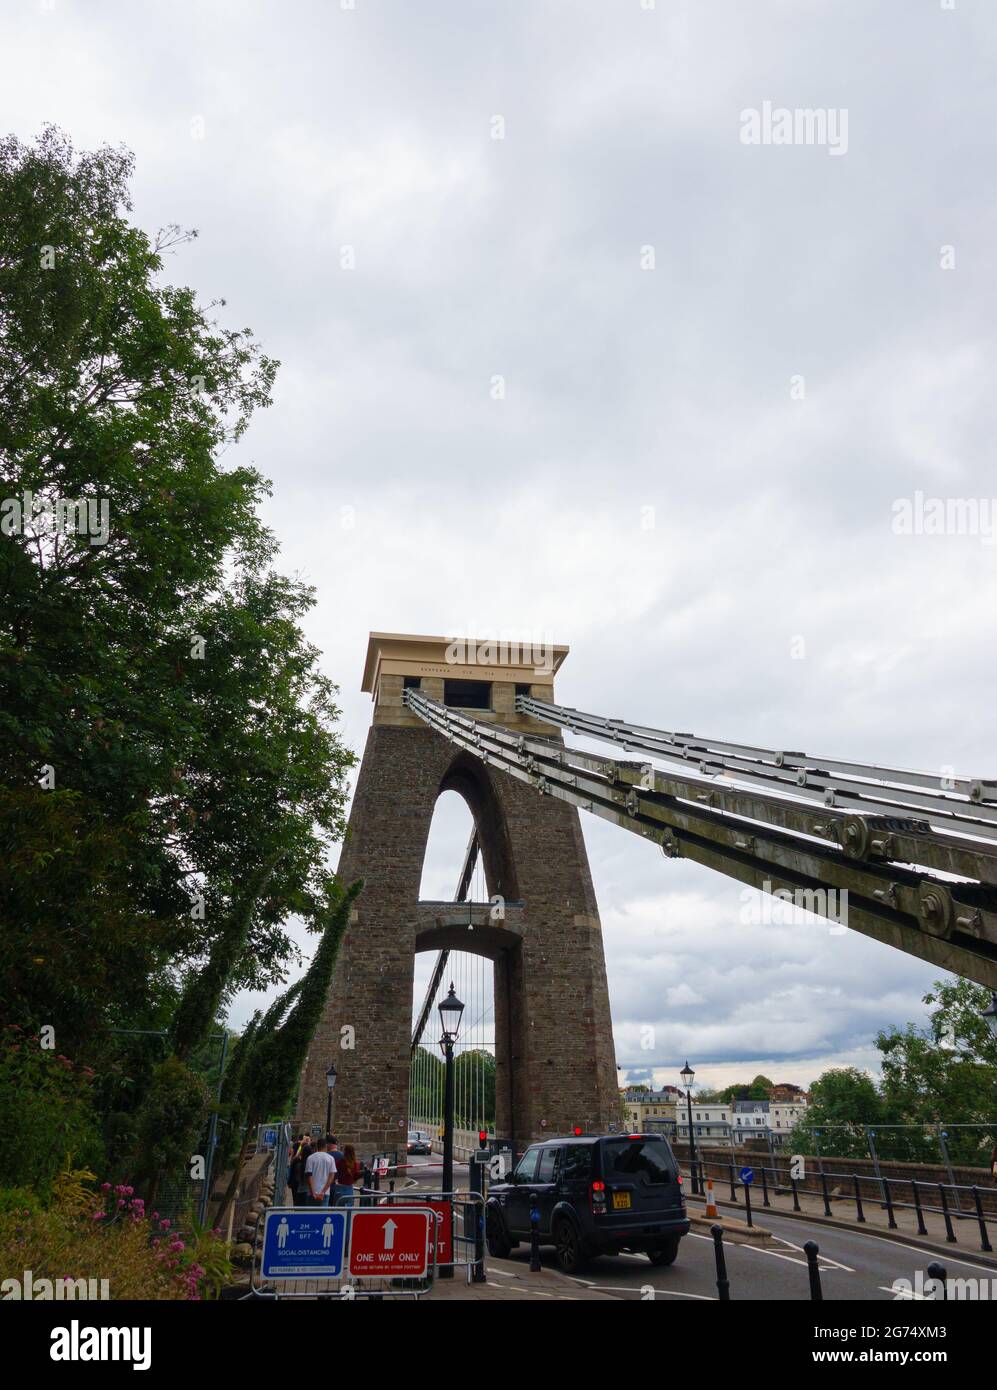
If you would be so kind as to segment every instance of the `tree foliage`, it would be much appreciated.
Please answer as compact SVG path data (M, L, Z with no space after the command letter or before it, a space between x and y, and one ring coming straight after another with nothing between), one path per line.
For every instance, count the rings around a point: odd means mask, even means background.
M128 221L132 155L109 147L79 155L64 134L49 127L34 144L0 141L0 620L0 1012L30 1030L52 1023L64 1052L97 1048L99 1029L121 1023L148 1027L200 973L200 1000L188 990L176 1028L201 1030L214 1001L240 987L265 988L298 956L284 925L292 914L314 924L326 909L331 883L327 852L344 831L345 773L353 759L338 738L335 693L300 625L314 599L311 589L272 570L276 544L257 514L269 486L253 468L224 461L256 410L268 406L276 368L247 331L219 323L220 303L202 307L191 290L164 281L165 257L187 235L172 227L152 238ZM276 868L236 931L249 873L274 858ZM66 502L91 506L60 529L51 519Z
M997 1043L981 1015L992 998L986 989L963 978L938 982L923 999L931 1008L928 1026L919 1028L909 1022L904 1029L895 1027L882 1031L875 1040L882 1054L882 1096L899 1123L920 1126L919 1155L938 1160L938 1145L930 1131L944 1124L948 1151L953 1160L984 1164L997 1137Z

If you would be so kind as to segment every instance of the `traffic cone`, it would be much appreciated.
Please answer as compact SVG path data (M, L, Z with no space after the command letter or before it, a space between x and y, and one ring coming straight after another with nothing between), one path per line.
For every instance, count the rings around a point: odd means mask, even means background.
M719 1215L714 1196L713 1185L712 1180L707 1179L705 1184L706 1192L706 1196L705 1217L712 1218L718 1219Z

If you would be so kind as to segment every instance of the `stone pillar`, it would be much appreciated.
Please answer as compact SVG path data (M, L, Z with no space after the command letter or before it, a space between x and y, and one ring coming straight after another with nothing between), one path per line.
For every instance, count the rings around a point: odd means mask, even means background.
M325 1121L327 1067L335 1061L334 1127L341 1142L353 1142L361 1153L403 1147L406 1134L415 942L419 886L430 825L438 794L451 787L465 795L479 828L489 891L523 903L523 930L498 957L495 968L499 1130L522 1144L545 1133L566 1133L576 1124L603 1131L618 1113L614 1051L599 918L577 813L573 808L480 763L425 726L375 723L368 737L339 868L345 883L361 877L366 883L344 940L327 1006L303 1069L297 1114L306 1123Z
M518 664L497 648L486 653L495 666L481 665L482 651L458 653L446 638L371 633L363 682L376 701L338 872L347 884L362 877L365 886L344 939L327 1005L302 1072L296 1117L307 1124L325 1121L326 1069L335 1062L334 1126L341 1141L355 1144L361 1154L403 1148L407 1126L414 950L467 949L453 940L417 902L424 856L436 799L445 789L462 793L475 819L489 894L514 905L505 924L476 934L477 948L494 959L498 1133L522 1146L533 1138L570 1131L576 1125L602 1131L618 1118L618 1089L600 924L577 810L485 764L430 729L403 704L406 682L416 683L428 698L443 703L448 679L490 683L491 711L470 711L475 718L500 723L522 734L557 737L556 729L515 711L515 687L526 685L536 698L554 700L553 679L569 649L553 646L550 667Z

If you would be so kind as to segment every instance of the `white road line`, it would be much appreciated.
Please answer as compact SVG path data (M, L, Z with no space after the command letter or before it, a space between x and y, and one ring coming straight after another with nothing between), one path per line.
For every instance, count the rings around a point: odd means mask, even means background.
M674 1290L653 1288L655 1296L668 1296L691 1299L698 1301L718 1301L715 1297L700 1295ZM588 1284L581 1280L576 1280L584 1285L597 1291L615 1291L634 1294L641 1294L641 1286L612 1286L595 1283Z
M818 1262L830 1267L834 1267L845 1272L856 1273L855 1269L836 1261L820 1252L818 1256ZM777 1238L782 1240L785 1245L804 1254L804 1248L792 1242L785 1238Z
M746 1242L726 1243L728 1247L748 1249L806 1267L807 1263L806 1259L800 1260L778 1251L756 1246ZM851 1273L857 1272L832 1260L827 1259L826 1264ZM691 1231L686 1238L692 1237L707 1241L712 1245L712 1237L702 1235ZM793 1249L802 1251L802 1247L795 1246L790 1241L783 1241ZM824 1262L826 1257L819 1255L819 1261Z
M997 1269L993 1266L982 1266L950 1254L947 1249L943 1252L910 1245L905 1242L891 1239L881 1233L865 1230L852 1230L840 1227L829 1228L829 1234L835 1234L844 1236L853 1235L877 1241L881 1245L890 1246L911 1251L920 1255L937 1259L942 1252L948 1257L946 1263L953 1263L989 1274L993 1277L997 1277Z

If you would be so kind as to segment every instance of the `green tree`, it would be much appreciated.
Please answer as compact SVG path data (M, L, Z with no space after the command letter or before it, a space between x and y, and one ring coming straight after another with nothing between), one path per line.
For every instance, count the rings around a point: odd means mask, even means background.
M880 1032L875 1041L883 1056L881 1089L884 1099L900 1123L919 1127L896 1135L894 1142L904 1146L899 1156L938 1162L940 1154L936 1135L940 1122L946 1126L948 1152L956 1162L986 1164L997 1135L997 1043L980 1014L990 1003L990 992L966 979L938 981L923 999L931 1008L927 1027L894 1027ZM983 1128L960 1129L963 1125Z
M283 1116L295 1093L308 1049L323 1012L343 936L348 926L353 903L364 887L361 879L344 889L336 882L330 885L326 907L318 916L322 936L305 976L279 1004L285 1007L290 995L294 1001L287 1016L278 1028L258 1028L244 1064L243 1077L237 1101L249 1129L269 1118ZM244 1148L240 1153L217 1219L221 1225L237 1190L245 1153Z
M412 1054L410 1073L411 1077L409 1111L410 1116L426 1119L441 1111L444 1091L444 1081L445 1063L439 1054L419 1043Z
M253 468L223 465L224 451L242 436L255 409L268 406L276 367L248 333L219 325L216 305L200 306L191 290L163 282L164 257L186 236L174 227L152 238L128 221L132 156L122 149L76 154L66 136L49 127L34 145L0 139L0 617L0 1013L30 1030L51 1023L63 1051L99 1050L101 1030L116 1025L163 1027L183 985L201 976L205 997L269 985L298 957L284 925L293 914L313 924L325 910L331 883L327 853L344 831L345 774L353 759L337 737L335 692L300 627L315 597L307 587L272 571L276 544L257 514L269 486ZM249 872L276 854L279 860L233 951L231 929ZM72 525L59 529L60 505L72 503Z
M154 1204L164 1174L182 1169L189 1163L202 1133L209 1097L203 1081L177 1057L169 1056L155 1070L137 1115L138 1151L136 1157L137 1172L136 1183L144 1189L149 1208Z
M871 1077L853 1067L841 1067L824 1072L812 1085L810 1091L811 1101L806 1114L790 1133L784 1145L793 1152L811 1154L815 1153L814 1130L819 1131L819 1146L822 1154L841 1157L864 1157L869 1153L863 1127L886 1124L890 1117Z
M104 1162L98 1119L92 1100L93 1073L50 1047L42 1047L39 1037L29 1037L16 1025L7 1025L0 1033L0 1114L11 1117L9 1123L0 1124L0 1187L29 1188L45 1201L50 1197L54 1179L65 1167L98 1168Z
M495 1059L491 1053L483 1049L471 1049L458 1053L454 1061L454 1086L458 1109L463 1105L464 1113L459 1113L455 1116L458 1129L476 1127L482 1117L487 1125L494 1124L495 1114L496 1080Z

